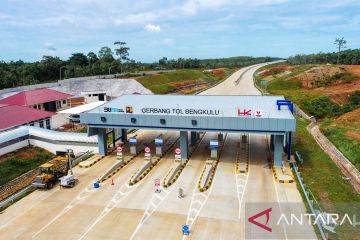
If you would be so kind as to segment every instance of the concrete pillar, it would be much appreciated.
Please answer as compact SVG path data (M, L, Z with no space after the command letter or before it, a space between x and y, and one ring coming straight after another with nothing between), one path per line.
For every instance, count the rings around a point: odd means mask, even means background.
M188 158L188 132L186 131L180 131L180 147L182 151L181 155L181 159L185 160L186 159Z
M99 128L97 129L98 137L98 142L99 154L104 156L105 155L107 154L107 138L106 129L104 128Z
M191 132L191 146L194 146L196 144L198 137L198 136L197 132Z
M121 129L121 141L124 143L128 142L127 141L127 129Z
M291 153L292 137L292 132L288 132L288 136L287 147L287 160L289 161L291 157Z
M115 130L113 127L112 133L112 137L113 147L115 147L115 140L116 138L115 134Z
M218 141L221 142L223 141L223 135L224 134L220 133L218 135Z
M282 135L274 135L274 166L281 166L282 164L282 160L283 144L284 136Z

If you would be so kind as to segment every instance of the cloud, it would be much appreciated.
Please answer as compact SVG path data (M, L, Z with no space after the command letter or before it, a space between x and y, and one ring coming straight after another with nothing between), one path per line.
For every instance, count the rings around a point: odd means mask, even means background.
M146 31L151 32L161 32L161 27L159 25L147 24L144 28Z
M53 45L52 43L46 42L44 45L47 50L52 53L56 52L57 50Z
M168 38L162 40L162 44L166 46L173 46L175 43L174 39Z

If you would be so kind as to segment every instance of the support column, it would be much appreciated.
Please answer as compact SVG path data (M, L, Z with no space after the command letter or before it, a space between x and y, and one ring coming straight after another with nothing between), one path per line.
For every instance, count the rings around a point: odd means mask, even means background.
M274 150L274 135L271 134L270 137L270 149L273 150Z
M107 153L107 138L106 129L104 128L99 128L97 129L98 137L98 142L99 154L105 156Z
M196 144L198 137L198 136L197 132L193 132L192 130L191 135L191 146L194 146Z
M287 149L287 159L289 162L291 157L291 153L292 137L292 132L289 132L288 134Z
M283 144L284 136L282 135L274 135L274 166L282 166L282 158Z
M115 134L115 130L113 127L112 134L112 138L113 146L115 149L115 138L116 140Z
M127 129L121 129L121 141L124 143L128 142L127 141Z
M186 131L180 131L180 147L182 151L181 155L181 159L184 160L186 160L188 157L188 132Z

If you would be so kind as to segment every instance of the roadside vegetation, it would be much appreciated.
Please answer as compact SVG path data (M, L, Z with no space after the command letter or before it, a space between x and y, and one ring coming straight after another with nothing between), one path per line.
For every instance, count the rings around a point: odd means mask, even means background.
M234 69L224 68L218 68L220 69L206 70L200 70L194 69L184 70L180 70L169 72L162 73L154 75L150 75L144 76L137 78L137 81L156 94L180 93L183 94L191 94L211 86L227 78L231 74L235 71Z
M342 214L347 213L360 213L360 207L355 204L352 207L351 203L360 203L360 196L353 188L347 179L343 178L341 171L325 152L320 148L306 128L306 126L310 123L300 117L297 121L297 126L295 150L300 152L304 161L303 164L299 165L299 169L306 185L310 188L315 197L325 211L329 213L336 212ZM335 228L336 234L330 234L329 239L359 239L360 235L360 231L359 228L355 229L349 226L345 226ZM338 206L337 204L346 204L346 206Z
M360 66L334 65L316 65L312 64L296 65L292 65L288 63L281 63L274 65L270 65L260 69L256 76L256 82L263 90L271 94L282 95L296 103L299 107L310 115L315 117L321 124L320 129L351 162L360 170L360 127L358 122L360 118L360 114L359 110L360 106ZM266 84L262 84L265 80Z
M35 147L26 147L2 156L0 158L0 186L31 170L36 168L43 163L47 162L53 158L53 154L43 149Z

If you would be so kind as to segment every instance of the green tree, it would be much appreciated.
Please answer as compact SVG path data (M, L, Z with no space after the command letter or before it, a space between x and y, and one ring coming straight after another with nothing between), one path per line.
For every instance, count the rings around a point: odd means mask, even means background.
M340 38L336 38L336 39L334 43L337 47L338 52L337 59L337 64L339 64L340 56L340 54L341 50L346 48L346 44L347 42L344 38L344 37Z
M116 48L115 49L115 53L118 57L118 59L120 63L121 69L121 74L123 66L122 68L123 63L129 60L129 52L130 48L125 45L127 45L126 42L117 41L113 43L115 44L114 45L118 47Z
M98 61L99 61L99 59L95 53L93 52L89 52L87 56L88 63L91 65L92 65Z
M82 53L74 53L69 59L68 61L70 65L76 66L80 66L82 67L88 65L88 60L86 56Z
M102 47L98 53L98 56L100 60L107 63L111 63L114 59L112 50L108 47L104 46L106 47Z

